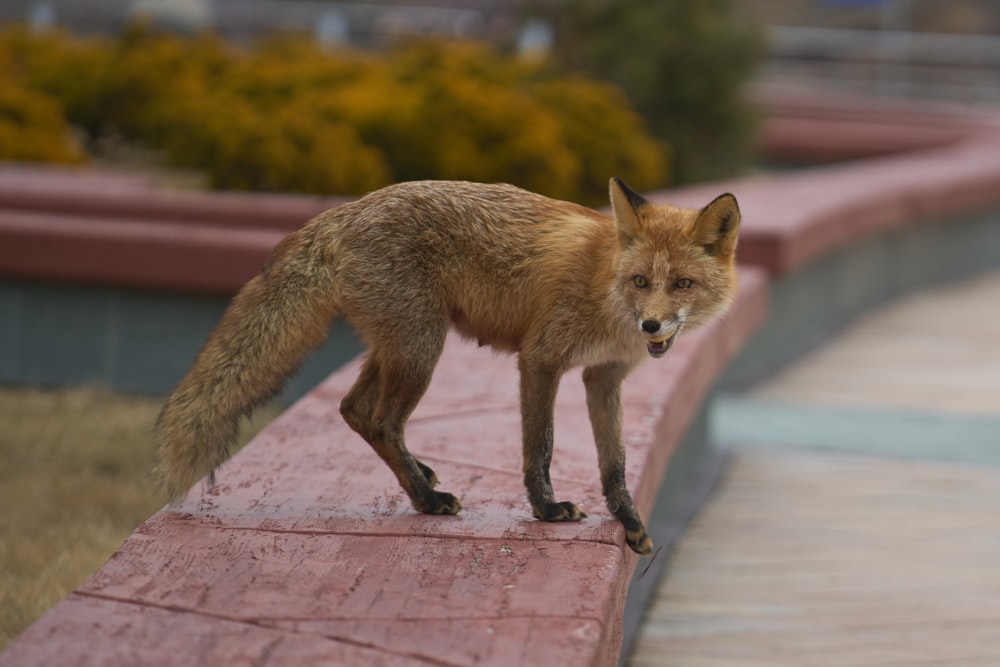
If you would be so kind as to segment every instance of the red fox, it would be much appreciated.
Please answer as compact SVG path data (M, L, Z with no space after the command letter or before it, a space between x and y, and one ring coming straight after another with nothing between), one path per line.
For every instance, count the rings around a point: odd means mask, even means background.
M517 353L520 374L524 482L534 516L543 521L577 521L586 516L573 502L556 502L548 472L553 453L553 409L559 378L569 369L582 366L589 414L598 452L602 488L610 512L625 525L627 545L640 554L651 554L652 542L626 488L620 389L622 380L645 356L663 357L679 334L707 323L727 306L737 291L735 256L740 215L735 197L724 193L699 211L652 204L616 178L610 181L611 216L568 202L555 200L508 185L426 181L395 184L321 214L276 245L261 273L243 287L160 412L155 431L158 477L173 502L228 458L240 418L276 392L312 349L323 341L334 317L344 316L360 334L368 349L360 375L339 406L344 419L390 467L418 512L455 515L462 506L454 494L433 490L439 480L431 469L411 455L404 443L404 425L428 386L449 329L501 351Z

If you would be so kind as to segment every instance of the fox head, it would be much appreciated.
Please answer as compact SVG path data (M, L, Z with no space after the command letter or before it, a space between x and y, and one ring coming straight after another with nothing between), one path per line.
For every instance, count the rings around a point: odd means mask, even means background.
M721 195L699 211L651 203L630 189L617 177L610 182L610 198L617 224L619 249L616 268L616 294L633 317L636 330L646 337L648 353L655 358L666 353L681 330L689 330L707 323L729 305L737 290L735 260L740 214L736 198L730 194Z

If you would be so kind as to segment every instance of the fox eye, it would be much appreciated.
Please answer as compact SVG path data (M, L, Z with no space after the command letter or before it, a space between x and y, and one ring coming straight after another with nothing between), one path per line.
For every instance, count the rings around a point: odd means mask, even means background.
M693 284L692 280L686 278L682 278L675 283L676 288L685 289L690 288Z
M648 285L648 281L644 276L640 275L633 276L633 282L637 288L646 288Z

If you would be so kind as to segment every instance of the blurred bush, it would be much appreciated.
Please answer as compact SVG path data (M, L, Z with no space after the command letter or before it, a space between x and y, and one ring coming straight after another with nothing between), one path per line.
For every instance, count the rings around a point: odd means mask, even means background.
M738 172L750 162L758 116L743 95L743 87L764 54L764 35L762 27L736 19L731 0L549 0L536 6L531 12L543 16L555 29L554 58L564 68L615 83L625 91L653 134L673 148L673 176L679 183L723 177Z
M57 101L47 96L12 84L8 81L0 79L0 152L3 158L12 160L59 163L84 162L84 155L73 136L62 109Z
M579 76L561 76L544 61L516 59L479 43L421 42L407 44L380 55L324 49L305 37L272 38L251 50L237 50L211 35L185 39L135 26L113 41L84 41L57 33L33 34L19 28L0 32L0 71L10 90L6 97L48 107L34 114L36 121L53 116L64 125L52 138L67 136L66 118L95 146L109 133L163 154L170 164L203 170L216 188L357 194L395 181L428 178L506 181L553 196L591 203L605 202L608 177L618 175L638 189L656 188L668 182L668 146L648 136L644 123L617 88ZM7 141L0 141L0 158L41 159L8 152Z
M65 110L57 98L23 85L20 79L13 75L25 70L33 70L46 63L35 62L36 58L44 56L44 45L40 48L23 39L23 34L11 32L11 38L0 47L0 159L60 163L84 162L85 156L79 144L73 135Z

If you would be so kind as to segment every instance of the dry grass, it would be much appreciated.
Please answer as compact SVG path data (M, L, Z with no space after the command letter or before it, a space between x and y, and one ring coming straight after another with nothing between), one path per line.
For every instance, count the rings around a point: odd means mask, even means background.
M0 507L5 508L0 514L0 650L37 617L79 585L108 559L137 525L159 509L163 503L149 476L152 460L150 431L160 405L159 400L117 395L96 388L53 391L0 389ZM276 415L276 409L268 409L245 430L243 441Z

